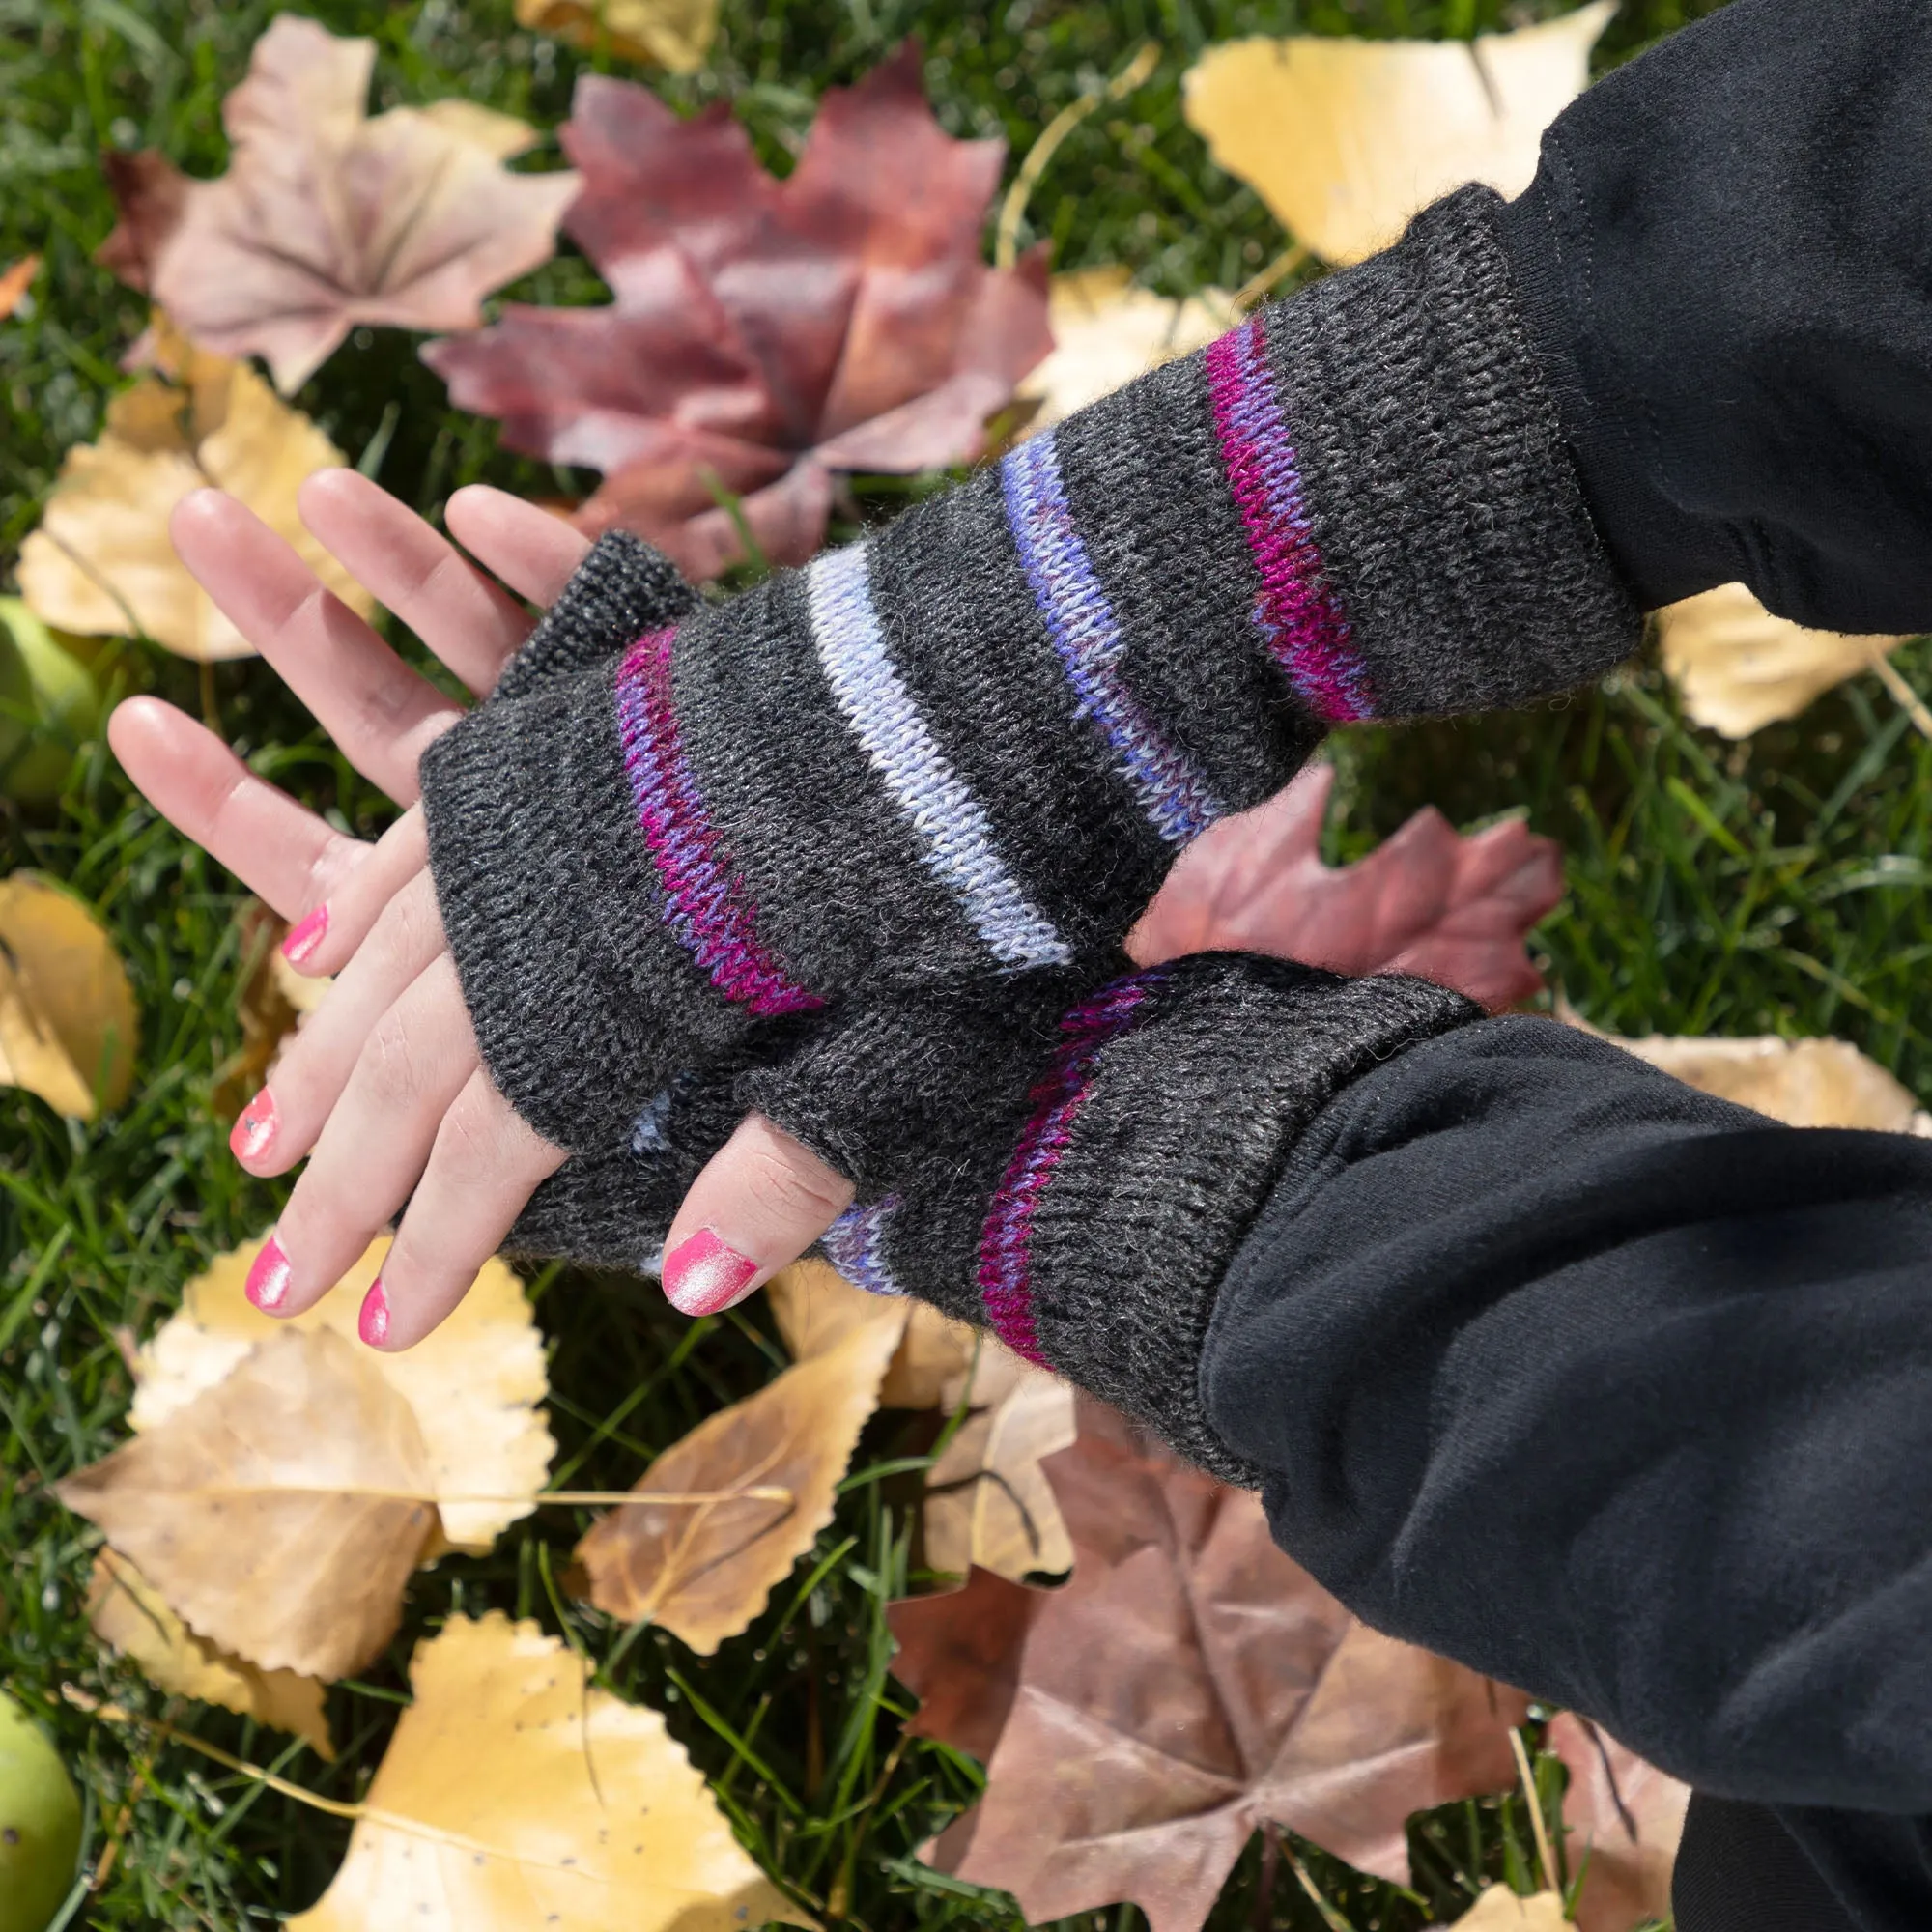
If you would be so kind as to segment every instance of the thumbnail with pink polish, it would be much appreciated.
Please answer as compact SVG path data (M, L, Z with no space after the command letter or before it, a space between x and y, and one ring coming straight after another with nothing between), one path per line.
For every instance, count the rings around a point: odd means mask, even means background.
M381 1348L386 1343L390 1324L390 1311L383 1282L379 1277L369 1290L361 1308L358 1321L358 1333L364 1344L372 1348Z
M274 1101L269 1090L265 1087L251 1100L237 1121L230 1137L231 1150L238 1159L246 1160L258 1158L267 1151L276 1133L278 1119Z
M282 955L291 963L299 965L315 951L327 934L329 923L327 905L324 903L314 908L289 931L281 945Z
M719 1312L741 1298L758 1273L756 1264L720 1239L710 1229L701 1229L688 1238L665 1260L663 1285L668 1299L680 1313L694 1317Z
M276 1313L288 1299L293 1269L277 1238L271 1234L265 1241L249 1270L244 1286L245 1296L257 1308L268 1313Z

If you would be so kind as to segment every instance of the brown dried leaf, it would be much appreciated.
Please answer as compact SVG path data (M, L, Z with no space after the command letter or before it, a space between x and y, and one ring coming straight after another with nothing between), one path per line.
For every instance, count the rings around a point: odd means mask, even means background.
M50 880L24 870L0 879L0 1083L33 1092L70 1119L92 1119L99 1099L110 1112L125 1100L131 1087L138 1017L131 984L106 932L89 908Z
M135 1662L151 1681L168 1693L216 1705L302 1738L327 1761L334 1758L320 1681L286 1671L264 1671L244 1660L226 1655L191 1633L139 1570L111 1548L103 1548L96 1559L86 1605L91 1628L112 1650Z
M1811 630L1769 612L1747 586L1733 582L1660 611L1657 621L1665 669L1677 687L1686 712L1694 722L1735 739L1747 738L1766 724L1797 716L1827 690L1868 669L1907 639L1901 637L1853 636Z
M656 64L677 74L695 72L701 67L716 35L718 0L516 0L516 18L521 26L554 35L589 51L605 48L618 57Z
M900 1338L879 1391L879 1406L912 1409L957 1406L957 1397L948 1393L974 1358L980 1332L944 1316L927 1304L872 1294L846 1282L826 1263L808 1259L781 1271L765 1287L781 1332L794 1360L802 1361L836 1346L858 1327L879 1324L895 1327Z
M185 656L206 662L249 655L254 648L187 573L175 553L167 526L172 510L189 493L212 485L233 494L288 542L326 586L364 617L375 608L368 594L306 528L296 510L297 491L309 474L343 464L343 455L308 418L283 405L250 368L192 348L164 327L156 347L159 373L148 376L108 404L106 428L97 443L70 448L39 529L22 546L18 574L22 595L35 613L50 626L90 636L146 636Z
M122 216L99 259L161 303L193 338L224 355L263 355L283 394L293 393L359 324L440 331L474 327L482 297L550 259L555 227L578 184L570 174L514 175L503 168L508 118L462 110L397 108L372 119L364 111L376 49L371 39L337 39L312 20L282 13L256 43L247 78L223 102L232 156L228 173L213 182L187 181L157 156L136 156L110 172Z
M590 1602L624 1622L648 1617L704 1656L746 1628L832 1517L836 1492L866 1422L877 1406L879 1386L898 1337L888 1323L861 1323L836 1345L798 1363L758 1393L711 1416L653 1462L634 1488L650 1493L724 1493L725 1500L694 1504L626 1504L604 1517L582 1540L575 1554L588 1574ZM744 1492L781 1490L788 1499Z
M388 1251L388 1236L374 1241L351 1270L315 1305L296 1317L270 1317L247 1302L243 1284L261 1245L259 1238L218 1258L185 1289L181 1307L142 1350L130 1425L137 1434L156 1429L235 1372L258 1345L291 1329L338 1335L395 1393L412 1412L426 1469L424 1495L439 1505L440 1539L434 1546L485 1554L507 1525L531 1512L555 1446L540 1406L548 1392L543 1344L521 1277L499 1258L488 1262L445 1322L415 1348L399 1353L368 1351L356 1340L357 1312Z
M370 1355L332 1332L296 1330L264 1342L223 1380L152 1429L55 1487L59 1499L99 1525L191 1629L213 1645L261 1665L331 1681L363 1667L379 1656L400 1622L403 1592L436 1520L423 1447L413 1413L377 1371Z
M1414 1810L1508 1785L1514 1774L1508 1728L1527 1710L1525 1700L1464 1668L1367 1630L1271 1543L1258 1498L1211 1481L1136 1433L1114 1413L1083 1398L1078 1443L1046 1463L1076 1551L1071 1581L1040 1592L976 1571L963 1592L892 1606L901 1678L935 1703L920 1713L920 1729L990 1755L985 1799L926 1850L930 1862L968 1881L1010 1889L1033 1923L1131 1898L1147 1912L1154 1932L1194 1932L1254 1828L1271 1819L1378 1876L1407 1880L1404 1821Z
M965 1421L928 1473L923 1517L926 1565L964 1576L977 1567L1019 1582L1031 1574L1060 1574L1072 1568L1073 1548L1051 1485L1041 1466L1041 1460L1072 1445L1076 1438L1075 1397L1070 1384L1011 1358L1019 1372L991 1406L978 1409Z
M12 316L27 294L43 264L39 255L28 255L0 273L0 322Z
M1488 1887L1468 1913L1455 1922L1455 1932L1568 1932L1562 1897L1548 1890L1522 1897L1504 1885Z
M1221 950L1261 952L1347 974L1406 973L1451 987L1496 1012L1542 990L1543 979L1524 952L1523 938L1562 896L1560 848L1512 819L1465 838L1432 808L1418 812L1378 848L1354 865L1330 868L1320 860L1321 831L1335 773L1318 764L1260 808L1219 822L1184 852L1126 942L1134 961L1146 967L1190 952Z
M1629 1932L1650 1920L1670 1918L1671 1878L1690 1795L1690 1788L1634 1754L1587 1720L1566 1712L1551 1722L1545 1747L1561 1758L1570 1773L1564 1806L1570 1870L1577 1872L1589 1858L1576 1920L1580 1932Z
M737 523L718 497L732 495L754 542L773 563L801 562L822 543L838 471L912 471L971 459L983 449L985 419L1010 400L1016 381L1049 350L1043 258L996 272L982 259L984 213L999 182L1003 144L948 138L925 103L918 46L910 43L853 87L826 94L797 167L781 183L757 164L747 133L723 102L684 121L645 89L594 74L581 78L561 139L584 185L564 224L604 274L616 298L609 308L543 309L513 304L482 334L431 344L424 353L460 407L499 418L511 447L604 471L607 482L578 515L583 528L630 527L660 543L692 577L710 577L745 553Z
M1591 50L1616 12L1615 0L1597 0L1563 18L1464 43L1399 41L1305 36L1234 41L1209 47L1184 76L1184 112L1217 163L1249 184L1297 240L1332 263L1357 262L1397 239L1409 217L1451 188L1479 180L1513 197L1530 185L1544 129L1586 84Z
M479 1620L457 1616L416 1649L410 1673L415 1701L405 1711L360 1810L344 1861L321 1902L289 1921L290 1932L742 1932L773 1920L812 1923L763 1877L737 1842L709 1790L657 1714L592 1688L578 1657L535 1627L493 1611Z

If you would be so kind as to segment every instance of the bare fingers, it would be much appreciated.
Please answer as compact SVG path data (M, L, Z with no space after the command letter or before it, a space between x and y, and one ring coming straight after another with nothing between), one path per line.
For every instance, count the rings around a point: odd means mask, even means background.
M373 847L357 847L364 856L328 896L313 906L289 933L283 945L284 957L303 977L324 977L345 970L395 896L426 870L428 853L425 821L418 804L393 822Z
M472 485L454 493L445 508L445 520L451 534L486 567L526 599L543 608L554 602L591 546L589 540L561 519L523 499L488 486Z

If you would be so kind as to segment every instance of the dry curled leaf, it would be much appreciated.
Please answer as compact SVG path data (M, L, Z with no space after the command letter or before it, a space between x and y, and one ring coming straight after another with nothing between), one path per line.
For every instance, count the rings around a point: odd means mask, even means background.
M99 1102L110 1111L125 1099L131 1086L138 1019L131 984L105 930L88 908L54 883L32 872L15 872L0 880L0 1083L26 1089L71 1119L92 1119Z
M583 1663L562 1643L495 1611L478 1620L453 1616L437 1636L418 1645L410 1669L413 1694L360 1806L345 1860L321 1902L289 1921L290 1932L744 1932L775 1919L810 1925L741 1849L706 1785L658 1715L590 1687Z
M435 1523L427 1466L414 1414L373 1366L372 1354L327 1329L289 1331L263 1343L222 1380L105 1458L57 1484L58 1498L101 1528L112 1545L143 1573L189 1628L218 1648L261 1665L331 1681L364 1667L380 1655L400 1621L404 1590Z
M980 1331L950 1319L925 1303L870 1293L846 1282L826 1263L808 1259L780 1271L765 1287L778 1325L793 1359L799 1362L837 1346L857 1327L883 1323L900 1336L877 1397L881 1407L915 1409L956 1406L957 1397L949 1393L972 1362L980 1344Z
M1311 766L1273 800L1214 826L1183 853L1126 943L1134 961L1146 967L1187 953L1219 950L1259 952L1351 975L1405 972L1453 988L1494 1011L1541 991L1543 980L1524 951L1523 938L1562 896L1563 879L1559 847L1512 819L1464 838L1432 808L1418 812L1379 847L1353 865L1332 868L1321 863L1319 844L1334 770Z
M155 1685L171 1694L216 1705L300 1737L327 1761L334 1758L320 1681L288 1671L265 1671L244 1660L223 1653L189 1631L158 1592L130 1562L110 1548L102 1549L95 1561L86 1606L91 1629L111 1649L134 1662Z
M157 338L157 369L109 403L105 429L98 442L70 449L39 527L23 544L17 574L25 603L48 625L88 636L145 636L186 657L206 661L252 655L253 646L190 576L174 552L167 523L176 505L193 491L212 486L232 493L290 544L325 585L364 617L375 608L368 594L307 530L296 510L297 490L315 471L343 464L342 454L307 416L287 408L247 366L192 348L166 327Z
M700 69L716 35L718 0L516 0L516 19L521 26L551 34L587 50L607 49L618 57L656 64L674 73L691 73Z
M42 266L39 255L28 255L0 273L0 322L13 315L26 296Z
M927 1474L923 1520L926 1566L963 1576L976 1567L1017 1581L1034 1573L1058 1574L1072 1568L1073 1548L1041 1460L1072 1445L1076 1437L1075 1396L1070 1384L1007 1355L1014 1370L1008 1386L986 1406L969 1415ZM989 1393L983 1372L975 1378L975 1396Z
M244 1283L262 1241L249 1242L216 1260L185 1289L180 1309L142 1350L130 1425L137 1433L154 1430L230 1375L257 1345L289 1329L333 1333L348 1343L411 1409L422 1446L427 1498L438 1504L440 1537L457 1549L483 1554L509 1524L530 1512L555 1448L540 1406L548 1390L542 1343L522 1279L500 1259L488 1262L445 1322L413 1349L396 1353L364 1350L355 1342L357 1312L388 1251L389 1239L377 1239L322 1300L299 1315L275 1319L246 1300Z
M1580 1932L1629 1932L1652 1920L1670 1918L1672 1874L1691 1789L1634 1754L1587 1720L1566 1712L1550 1722L1546 1747L1561 1758L1570 1773L1563 1812L1571 1871L1585 1871L1575 1920Z
M1134 285L1129 269L1112 265L1055 275L1049 286L1049 315L1055 348L1019 384L1018 395L1039 405L1027 429L1030 434L1054 424L1156 367L1206 346L1239 321L1230 293L1209 287L1183 300L1161 297Z
M1518 1895L1506 1886L1498 1885L1486 1889L1466 1915L1455 1921L1454 1932L1568 1932L1562 1898L1554 1891L1546 1891L1527 1896Z
M1587 82L1590 52L1616 12L1616 0L1596 0L1563 18L1462 43L1304 36L1234 41L1208 48L1184 77L1184 112L1217 163L1250 185L1297 241L1337 265L1359 261L1396 240L1411 215L1454 187L1478 180L1512 197L1530 185L1543 132Z
M503 168L508 118L467 110L396 108L372 119L364 111L377 46L370 39L337 39L315 21L282 13L254 45L248 75L222 105L232 154L228 173L213 182L191 181L156 154L128 156L108 168L122 217L98 258L125 280L153 296L192 338L226 356L263 355L283 394L293 393L358 325L447 331L476 327L483 296L550 259L558 219L577 187L571 174L515 175Z
M653 1462L635 1488L655 1494L696 1494L720 1498L694 1503L652 1502L622 1505L588 1530L575 1552L589 1577L588 1598L597 1607L627 1622L648 1617L704 1656L746 1628L832 1516L836 1493L866 1421L877 1407L879 1385L898 1338L889 1324L858 1324L838 1344L796 1364L757 1394L714 1414Z
M1082 1398L1078 1442L1046 1463L1074 1548L1072 1579L1059 1590L1037 1591L978 1570L961 1592L895 1604L888 1615L901 1650L894 1670L925 1699L914 1728L988 1756L986 1796L923 1854L943 1871L1013 1892L1031 1923L1133 1899L1157 1932L1194 1932L1254 1829L1270 1819L1376 1875L1407 1881L1405 1821L1412 1811L1508 1785L1514 1774L1508 1728L1525 1713L1526 1700L1456 1664L1367 1630L1272 1544L1259 1500L1184 1465L1109 1410Z
M1827 690L1868 669L1907 639L1901 637L1842 635L1809 629L1770 613L1747 586L1735 582L1707 591L1659 611L1657 619L1664 667L1678 690L1686 714L1698 724L1735 739L1747 737L1767 724L1797 716Z
M985 211L1000 180L1002 142L953 140L942 131L923 94L918 46L909 44L851 88L827 92L796 168L781 183L758 165L746 131L723 102L684 121L643 88L593 74L581 78L561 139L584 185L564 224L613 290L610 307L548 309L510 304L491 329L425 349L458 406L502 420L504 441L536 456L602 470L607 481L578 516L583 528L630 527L659 543L691 577L707 578L746 554L738 519L769 561L800 562L821 544L838 472L909 472L972 459L984 447L984 423L1049 348L1043 259L994 271L981 256Z

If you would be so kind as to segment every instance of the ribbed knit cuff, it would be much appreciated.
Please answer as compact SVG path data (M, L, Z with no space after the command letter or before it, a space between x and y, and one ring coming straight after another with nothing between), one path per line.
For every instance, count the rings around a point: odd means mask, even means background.
M1066 1016L1059 1048L1010 1128L946 1186L856 1209L824 1242L829 1257L864 1286L912 1293L993 1330L1021 1355L1043 1363L1156 1430L1180 1452L1224 1480L1251 1485L1255 1472L1222 1444L1208 1422L1197 1386L1201 1355L1220 1281L1298 1138L1334 1094L1371 1066L1415 1043L1484 1016L1468 1000L1423 980L1390 977L1350 981L1311 968L1239 955L1199 955L1111 984Z

